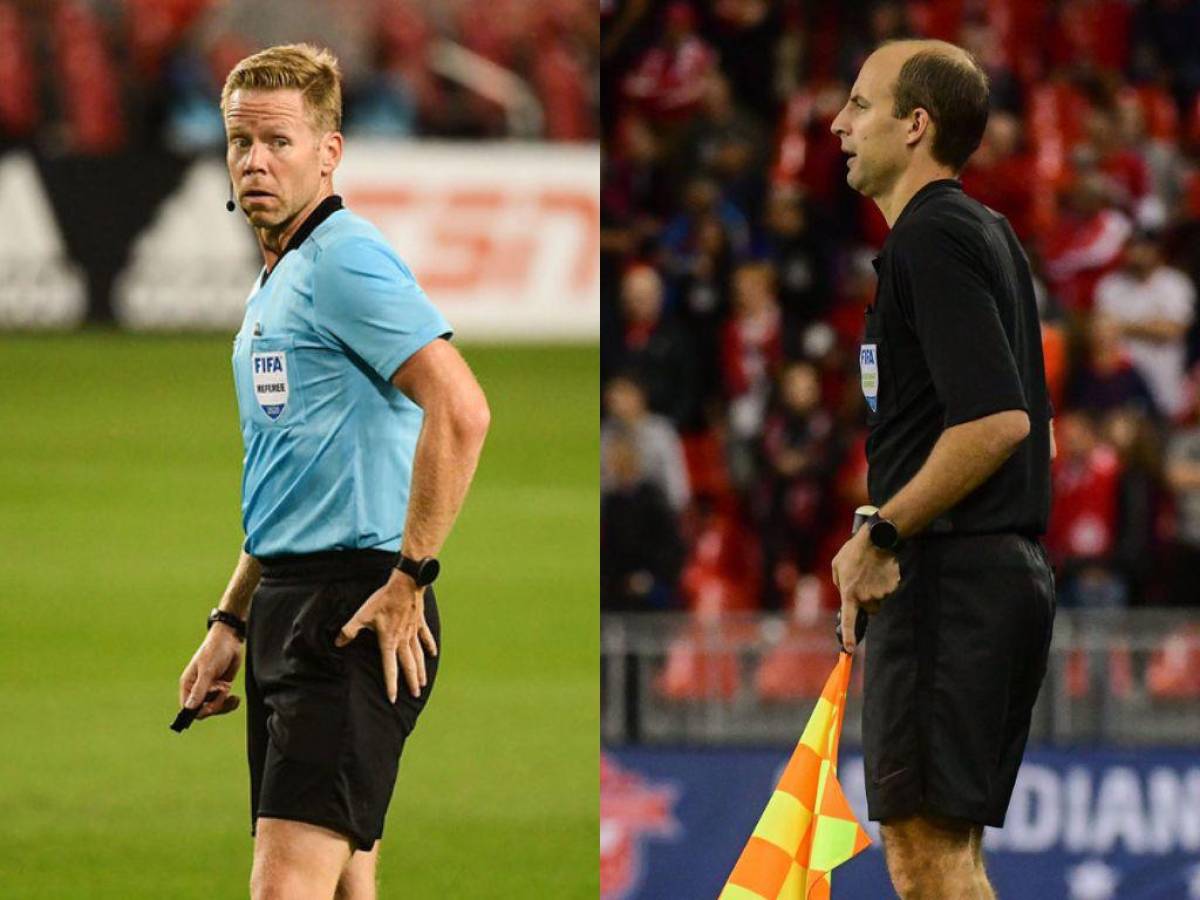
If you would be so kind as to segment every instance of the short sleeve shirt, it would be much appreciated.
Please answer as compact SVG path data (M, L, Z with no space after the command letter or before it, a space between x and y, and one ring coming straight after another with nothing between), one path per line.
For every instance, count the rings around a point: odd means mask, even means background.
M1044 533L1050 501L1048 400L1035 295L1028 260L1006 219L965 195L958 181L949 179L931 182L915 194L897 220L875 264L879 278L875 302L868 308L860 357L860 370L870 429L867 445L869 495L880 507L915 476L944 429L1003 411L1024 410L1030 415L1031 434L986 482L932 524L931 531Z
M423 417L422 410L389 382L393 374L413 354L434 340L452 335L450 325L427 298L410 271L374 226L347 210L333 196L311 214L269 275L264 271L248 299L243 323L234 341L233 364L244 452L242 511L246 551L257 558L345 549L399 549L406 514L415 448Z

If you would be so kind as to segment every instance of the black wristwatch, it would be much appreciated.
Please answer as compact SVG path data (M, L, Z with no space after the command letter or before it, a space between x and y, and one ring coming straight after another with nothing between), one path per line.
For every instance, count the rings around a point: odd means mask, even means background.
M433 583L437 578L440 572L440 564L436 558L428 557L416 560L400 554L398 562L395 568L412 578L417 587L425 587Z
M890 552L896 552L899 548L901 542L897 527L892 521L881 517L877 511L866 519L865 524L868 529L869 541L878 549Z
M211 630L214 623L222 623L232 628L239 640L245 642L247 631L247 626L245 621L234 614L215 607L210 613L207 619L207 630Z

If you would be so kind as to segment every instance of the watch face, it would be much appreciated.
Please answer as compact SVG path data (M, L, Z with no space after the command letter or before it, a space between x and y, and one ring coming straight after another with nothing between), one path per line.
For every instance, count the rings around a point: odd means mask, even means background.
M880 549L889 550L894 548L898 539L898 532L894 524L889 521L880 519L872 525L870 531L870 539L873 545Z
M418 565L417 575L415 580L418 586L424 587L434 582L438 576L440 569L440 564L435 558L425 558Z

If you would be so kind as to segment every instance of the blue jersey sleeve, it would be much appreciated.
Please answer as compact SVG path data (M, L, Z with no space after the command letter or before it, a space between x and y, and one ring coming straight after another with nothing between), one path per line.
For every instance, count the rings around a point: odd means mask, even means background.
M324 249L315 264L313 300L317 327L358 356L387 381L411 355L435 339L453 334L451 326L429 300L407 267L389 247L377 241L359 238L339 241Z

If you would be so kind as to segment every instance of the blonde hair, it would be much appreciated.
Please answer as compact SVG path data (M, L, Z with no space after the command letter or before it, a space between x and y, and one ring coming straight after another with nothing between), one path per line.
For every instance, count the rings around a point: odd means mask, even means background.
M295 89L301 92L311 122L322 132L340 130L342 118L341 75L337 59L329 50L304 43L270 47L241 60L228 75L222 91L220 108L225 115L230 97L235 90L280 90Z

